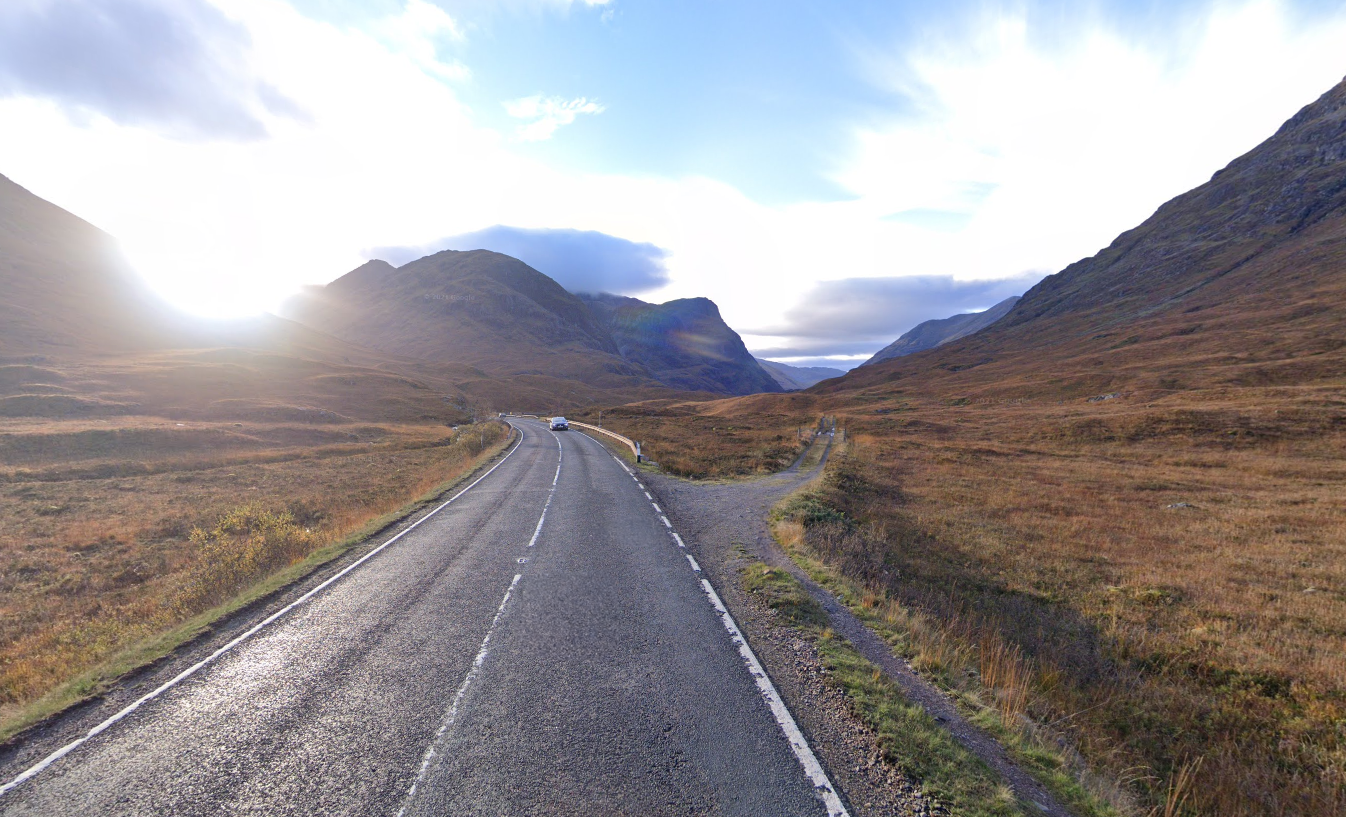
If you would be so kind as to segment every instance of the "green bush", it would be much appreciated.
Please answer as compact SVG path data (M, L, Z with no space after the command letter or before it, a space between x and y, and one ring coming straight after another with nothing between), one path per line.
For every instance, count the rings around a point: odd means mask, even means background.
M777 512L778 518L803 525L806 529L823 524L836 523L849 528L852 522L845 513L831 506L815 494L807 493L794 496Z
M196 552L196 562L176 599L177 608L186 613L198 612L226 600L238 591L277 570L300 561L321 544L319 537L310 530L298 524L290 510L274 511L254 502L240 506L221 516L213 530L193 529L189 539Z

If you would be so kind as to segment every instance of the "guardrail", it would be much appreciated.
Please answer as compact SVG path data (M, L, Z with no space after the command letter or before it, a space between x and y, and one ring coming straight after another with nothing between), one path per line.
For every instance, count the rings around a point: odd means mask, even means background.
M635 456L638 463L643 461L640 444L624 436L600 427L572 420L568 420L569 425L576 426L604 434L621 442L627 446Z

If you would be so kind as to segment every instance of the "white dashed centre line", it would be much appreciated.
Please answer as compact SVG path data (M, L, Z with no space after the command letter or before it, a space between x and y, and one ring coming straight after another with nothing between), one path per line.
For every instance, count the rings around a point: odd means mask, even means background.
M397 817L403 817L414 799L418 787L423 781L434 759L438 754L436 747L455 723L465 695L478 676L488 653L490 642L510 601L522 578L522 574L516 574L506 591L469 670L462 682L439 727L426 750L414 781L404 797ZM558 464L544 506L527 547L534 547L542 530L548 510L556 492L563 459L563 450L560 437L553 431L558 447ZM530 560L526 557L519 557L516 562L522 566Z
M148 702L162 695L287 614L338 581L393 544L461 497L501 466L521 445L525 436L521 428L519 439L506 455L492 467L466 487L397 534L333 576L312 589L293 602L269 616L211 654L95 726L83 736L56 750L8 782L0 786L0 797L39 773L92 738L106 730Z
M488 652L490 641L509 602L523 575L516 573L500 604L476 655L472 665L457 691L453 700L441 724L424 755L416 777L404 798L403 803L398 812L398 817L403 817L414 798L418 788L438 753L435 747L456 721L461 703L469 688L478 676Z

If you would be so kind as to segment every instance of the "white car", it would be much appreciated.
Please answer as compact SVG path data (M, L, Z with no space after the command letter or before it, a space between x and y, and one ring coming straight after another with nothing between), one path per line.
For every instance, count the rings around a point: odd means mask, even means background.
M563 417L558 416L550 418L550 430L568 430L568 421Z

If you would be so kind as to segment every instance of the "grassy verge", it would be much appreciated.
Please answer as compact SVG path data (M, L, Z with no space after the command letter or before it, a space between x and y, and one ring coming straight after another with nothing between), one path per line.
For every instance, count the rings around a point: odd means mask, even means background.
M885 758L922 785L924 795L965 817L999 817L1034 813L1019 804L991 769L955 741L949 733L920 707L906 699L901 690L881 671L827 627L827 615L790 574L758 562L744 567L741 576L746 591L779 614L781 620L813 644L833 683L846 693L862 720L877 734Z
M601 415L604 427L640 442L643 454L658 463L663 472L694 479L727 478L771 474L788 468L807 447L819 419L811 413L773 412L729 419L720 416L700 414L688 407L663 403L604 408ZM596 424L598 411L594 409L575 413L575 419Z
M1075 814L1104 817L1138 813L1133 799L1116 780L1095 773L1061 734L1029 717L1030 696L1035 692L1031 665L1020 650L991 632L961 633L905 605L878 582L860 583L822 555L811 543L853 534L854 520L830 502L826 490L816 484L788 498L773 512L773 534L786 552L815 581L828 590L925 677L950 694L963 715L998 740L1018 764L1036 778ZM870 571L889 576L881 549L857 556L871 560ZM872 698L880 693L873 686L857 693ZM824 481L835 488L838 475L834 470ZM847 484L847 491L863 490L861 486ZM902 697L895 686L890 693Z
M302 579L361 544L396 521L421 510L464 482L485 464L500 454L513 440L512 433L489 442L472 457L461 464L450 477L392 510L364 520L329 543L309 552L301 558L239 588L228 589L219 603L162 626L160 630L115 651L108 657L53 688L0 721L0 740L6 740L29 726L104 691L128 673L161 659L188 642L206 633L221 619Z

